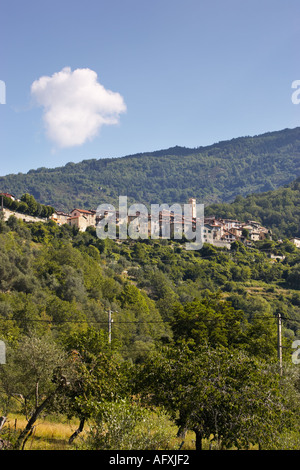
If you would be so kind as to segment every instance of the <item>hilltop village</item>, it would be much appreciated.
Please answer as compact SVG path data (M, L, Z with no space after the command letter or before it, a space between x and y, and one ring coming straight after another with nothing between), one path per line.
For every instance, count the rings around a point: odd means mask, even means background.
M271 239L272 235L270 230L264 227L258 221L250 221L242 222L238 220L228 219L223 219L211 216L209 217L204 217L203 236L203 242L217 246L230 248L231 243L238 240L247 245L251 245L251 242L267 239ZM80 231L85 231L87 227L92 226L96 227L99 219L95 210L87 210L75 208L68 214L61 211L55 211L50 218L59 224L66 224L77 227ZM162 210L159 215L160 236L163 238L167 235L162 230L170 224L171 233L174 233L174 228L175 224L178 220L172 211ZM192 207L192 222L193 228L196 223L196 213L195 215L196 200L190 197L189 202ZM116 213L116 222L118 226L120 220L118 210ZM149 215L149 236L151 232L151 215ZM183 215L180 222L183 226L186 219ZM132 221L134 216L128 216L128 222ZM138 212L135 217L139 215Z
M254 242L272 238L271 230L261 225L259 221L249 220L243 222L235 219L221 218L214 216L204 217L202 235L203 243L207 243L219 247L224 247L229 249L231 244L236 241L240 241L247 246L251 246ZM19 200L12 195L7 193L0 193L0 197L2 197L2 204L1 209L4 214L4 220L8 219L11 214L27 222L52 220L59 225L67 224L72 227L76 227L79 231L85 231L89 226L96 227L100 220L107 216L107 211L102 218L98 216L96 210L90 210L74 208L69 214L55 209L48 218L39 217L24 213L3 206L3 199L17 201ZM171 210L162 210L159 214L159 219L155 221L151 219L151 213L148 217L149 231L149 236L151 235L155 222L159 227L159 234L161 238L168 238L169 233L174 234L174 227L181 224L184 231L184 222L187 222L187 218L183 214L178 220L178 215L174 214ZM194 230L196 222L196 199L190 198L188 202L191 206L191 219L189 220ZM300 248L300 239L295 237L289 240L298 248ZM127 222L129 223L139 215L138 211L134 216L127 216ZM118 226L120 222L120 214L116 210L116 225ZM166 232L166 226L171 230Z
M241 222L237 220L227 219L221 219L213 217L204 218L203 237L203 242L222 247L229 247L232 242L239 240L246 244L251 244L251 241L259 241L267 238L271 239L271 232L266 228L261 226L259 222L253 221ZM77 228L84 232L88 226L96 226L97 222L96 211L92 210L85 210L76 208L69 214L57 211L50 217L58 224L68 224ZM166 224L170 223L172 234L172 227L175 223L174 216L166 211L164 211L160 214L159 223L162 228ZM151 217L149 214L149 227L151 222ZM116 222L119 221L117 212ZM181 223L184 224L184 216ZM161 231L161 236L164 237L164 235ZM195 218L193 222L195 225Z

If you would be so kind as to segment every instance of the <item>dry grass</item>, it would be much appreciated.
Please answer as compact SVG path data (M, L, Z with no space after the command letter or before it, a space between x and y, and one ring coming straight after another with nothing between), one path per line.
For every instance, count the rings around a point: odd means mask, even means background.
M59 421L43 420L41 419L37 421L31 436L28 439L25 446L25 450L70 450L74 448L68 444L68 440L77 427L77 422L70 422L63 420ZM9 415L7 420L6 427L12 430L21 430L25 428L27 421L19 415Z
M72 450L76 449L76 442L80 445L81 438L84 437L84 432L78 437L73 446L68 443L69 438L78 426L78 422L74 421L70 422L66 419L56 420L39 419L36 423L33 432L26 442L24 450ZM24 429L27 423L26 419L23 416L16 414L8 416L6 424L7 428L18 431ZM194 433L188 432L184 440L184 443L181 449L190 450L195 449L194 440ZM182 439L174 437L174 446L179 449ZM176 428L173 434L176 435Z
M70 422L67 420L62 418L61 420L46 420L41 419L37 421L32 434L28 439L25 446L25 450L72 450L76 449L76 445L69 445L68 440L79 424L75 421ZM189 430L184 439L180 438L174 438L173 444L175 449L179 449L181 446L181 450L195 450L195 434ZM14 414L16 415L9 415L6 423L6 427L12 430L23 430L28 422L20 415ZM203 449L206 450L217 450L218 447L216 443L209 442L208 440L203 440ZM257 447L253 445L252 449L255 450ZM80 437L84 437L84 431ZM79 436L76 440L80 440ZM184 442L182 446L181 445L183 440Z

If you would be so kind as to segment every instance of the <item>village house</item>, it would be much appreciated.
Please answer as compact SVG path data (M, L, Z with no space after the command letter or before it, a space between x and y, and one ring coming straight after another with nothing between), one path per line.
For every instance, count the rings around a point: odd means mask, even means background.
M80 209L76 208L71 211L70 214L69 218L78 217L83 217L86 221L86 227L89 226L95 226L96 224L96 211L94 210L88 210Z
M16 200L16 197L13 195L9 193L2 192L1 194L0 192L0 198L1 196L6 197L12 200Z
M236 240L237 240L237 238L232 232L228 230L228 231L225 230L222 235L221 240L227 242L232 242Z
M254 241L258 241L263 240L267 238L271 239L271 231L264 227L259 224L261 223L254 221L247 221L246 223L241 225L242 230L244 230L248 231L250 240Z
M89 226L95 226L96 222L95 221L95 217L92 217L91 211L82 210L78 209L74 209L67 218L67 222L66 223L72 227L75 227L81 231L85 231Z
M220 219L220 221L222 224L225 230L228 231L233 228L236 228L240 226L240 221L233 219Z
M72 227L75 227L81 231L85 231L89 225L87 222L87 221L86 217L79 215L75 216L69 217L67 219L67 224Z
M211 217L205 217L204 220L204 224L210 227L208 229L212 231L213 236L213 240L221 240L225 228L223 222L215 217L216 216Z
M213 227L209 224L204 224L203 231L203 242L206 243L213 244L214 240L214 234Z
M251 231L250 235L250 239L253 241L259 241L260 239L260 233L259 231L255 232L256 231Z
M292 237L294 238L290 238L289 241L294 244L297 248L300 248L300 238L296 237Z
M237 227L234 227L230 229L229 228L229 232L233 234L236 238L241 238L243 235L243 230L241 226Z
M67 223L67 219L70 217L69 214L65 213L62 211L55 211L50 218L55 221L58 225L62 225Z

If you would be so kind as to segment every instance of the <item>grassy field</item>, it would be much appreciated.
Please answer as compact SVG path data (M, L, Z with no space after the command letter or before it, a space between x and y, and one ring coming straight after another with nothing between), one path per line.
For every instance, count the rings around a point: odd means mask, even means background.
M27 441L24 450L71 450L77 447L68 445L68 440L77 427L76 422L69 422L63 419L58 421L48 420L38 420L31 435ZM12 431L24 429L27 423L24 417L17 415L9 415L6 424L6 428L8 428Z
M76 439L72 445L68 444L69 439L73 432L77 429L78 423L74 420L70 422L64 417L50 419L38 420L32 434L28 439L23 450L64 450L81 450L83 441L89 425L87 423L86 428ZM173 438L171 445L174 450L195 450L195 436L193 432L188 431L184 439L176 437L177 429L171 422L170 427L174 428ZM300 440L299 435L292 432L282 437L280 449L284 450L299 450L300 446ZM21 415L16 414L8 416L5 428L12 433L24 429L27 422ZM213 441L203 440L203 450L219 450L217 443ZM250 450L258 450L258 446L250 446ZM159 450L167 450L165 449L156 449Z
M74 441L73 445L68 444L69 439L72 434L78 427L78 422L74 421L71 422L66 419L62 418L58 420L50 419L38 420L31 435L28 439L23 450L76 450L80 447L85 435L85 431ZM6 429L12 432L18 431L24 429L27 423L27 422L23 416L16 414L7 416ZM195 440L194 433L188 432L184 440L184 445L180 448L187 450L195 450ZM179 449L183 439L175 437L176 435L176 430L174 427L174 439L173 443L175 448Z

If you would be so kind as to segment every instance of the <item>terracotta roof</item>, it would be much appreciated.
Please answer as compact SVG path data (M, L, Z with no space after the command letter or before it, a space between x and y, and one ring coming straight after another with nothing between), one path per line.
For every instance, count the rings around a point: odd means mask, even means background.
M1 194L0 192L0 196L13 197L15 196L11 195L13 194L7 193L2 192Z
M92 213L90 210L76 209L78 208L74 209L70 212L72 212L76 211L89 214L93 214Z

